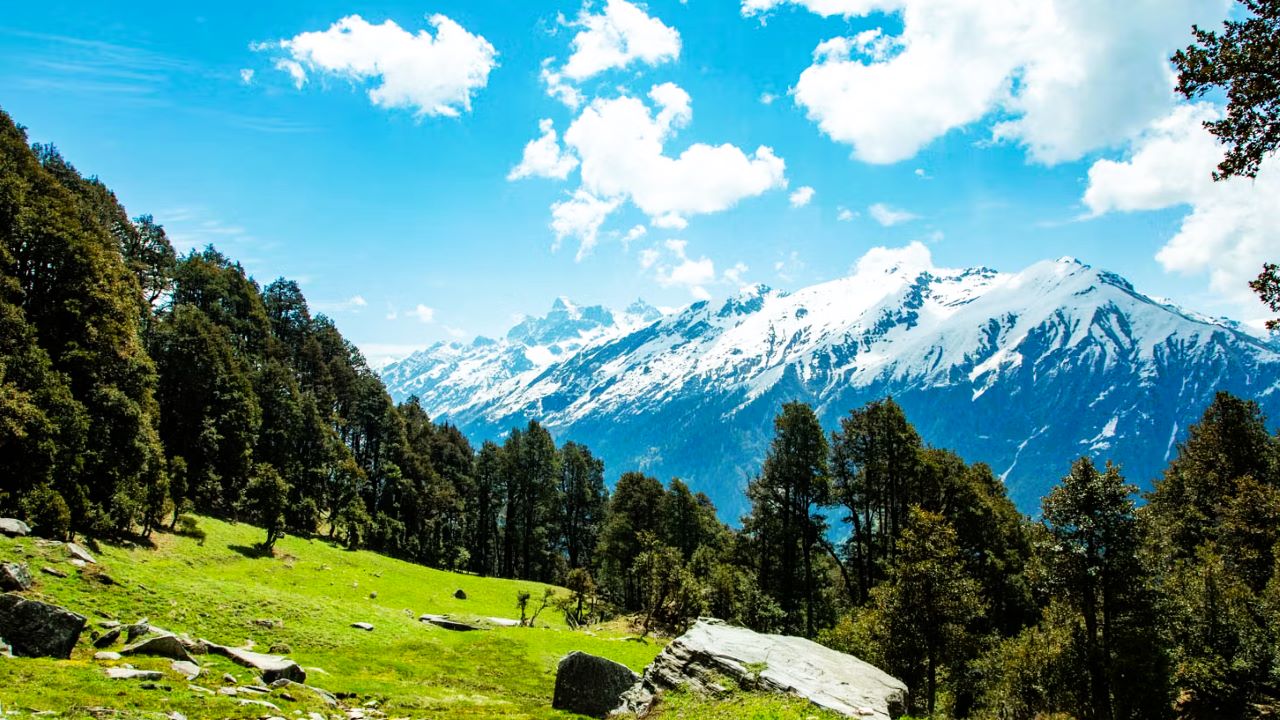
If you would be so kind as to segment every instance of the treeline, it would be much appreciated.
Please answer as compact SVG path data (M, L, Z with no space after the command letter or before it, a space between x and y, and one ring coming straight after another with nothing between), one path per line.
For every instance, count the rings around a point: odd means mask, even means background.
M736 530L719 521L712 502L683 483L627 471L607 490L603 462L581 443L560 444L535 421L477 449L454 427L433 422L414 398L396 406L362 357L325 316L312 314L297 284L281 279L262 288L236 263L210 248L180 257L151 217L130 218L103 183L81 175L50 146L30 147L23 131L0 113L0 513L26 518L42 535L140 536L175 526L187 511L251 521L265 528L265 552L285 533L321 537L441 568L561 584L573 593L556 604L572 624L632 613L644 628L675 631L702 613L765 631L805 635L878 664L909 684L915 713L941 717L1122 719L1263 717L1277 707L1280 684L1280 586L1276 545L1280 529L1280 445L1254 403L1219 394L1142 504L1117 467L1079 459L1046 498L1038 520L1020 515L991 469L924 444L897 404L888 399L854 410L829 434L806 404L786 404L775 421L773 442L747 492L752 509Z

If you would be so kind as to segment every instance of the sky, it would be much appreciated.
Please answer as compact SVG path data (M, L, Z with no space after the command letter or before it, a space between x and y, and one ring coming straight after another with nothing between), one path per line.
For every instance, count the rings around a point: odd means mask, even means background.
M1189 42L1191 24L1214 27L1236 9L1226 0L682 0L337 2L48 2L8 6L0 23L0 105L38 142L53 142L80 171L103 178L133 215L152 214L182 252L212 244L239 262L263 285L280 276L297 280L315 310L329 315L375 365L436 341L500 335L523 314L543 314L557 296L621 309L639 297L664 309L733 294L749 283L790 290L843 276L872 247L925 249L938 267L984 266L1010 271L1066 254L1121 274L1143 291L1203 312L1257 323L1266 311L1245 286L1265 260L1280 260L1280 172L1269 159L1256 180L1211 181L1222 150L1201 124L1222 112L1219 98L1179 99L1168 57Z

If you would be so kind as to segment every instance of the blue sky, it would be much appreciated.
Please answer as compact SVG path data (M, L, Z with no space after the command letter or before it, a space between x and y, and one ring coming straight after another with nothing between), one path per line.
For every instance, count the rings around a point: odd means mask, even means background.
M647 3L431 1L424 3L379 2L239 3L25 3L7 9L0 31L0 104L40 142L54 142L80 170L103 177L133 214L152 213L182 249L214 243L264 283L282 275L299 280L308 298L375 360L441 339L501 334L519 313L542 313L557 295L621 308L638 297L669 308L756 282L789 289L841 276L869 248L924 243L938 266L1015 269L1066 254L1120 272L1142 289L1206 312L1254 321L1264 313L1242 287L1263 259L1280 255L1277 176L1267 165L1257 181L1214 185L1206 179L1219 150L1198 125L1218 109L1175 100L1165 57L1186 42L1190 25L1219 23L1230 7L1224 0L1036 0L653 0ZM555 134L512 180L529 143L544 136L545 119ZM559 87L579 96L576 107L548 92ZM591 207L612 211L591 223Z

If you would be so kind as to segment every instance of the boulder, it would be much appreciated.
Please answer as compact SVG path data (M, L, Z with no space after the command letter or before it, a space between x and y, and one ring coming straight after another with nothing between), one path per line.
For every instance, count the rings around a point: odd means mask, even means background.
M458 588L453 595L455 599L463 600L467 600L467 595L464 590Z
M445 616L430 614L425 614L419 617L419 622L426 622L448 630L465 632L470 631L481 630L481 627L460 621L453 620Z
M372 624L364 622L356 622L352 623L350 627L370 632L374 630L374 626Z
M254 669L260 673L264 682L271 683L282 678L305 684L306 678L306 672L295 662L287 658L275 655L269 655L236 648L232 648L211 643L207 641L202 641L211 653L222 655L240 665Z
M0 590L7 591L26 591L32 587L32 579L26 564L16 563L1 563L0 568Z
M106 669L107 676L112 679L134 679L152 681L163 679L163 673L159 671L149 670L141 670L129 668L116 667Z
M86 618L61 607L30 600L11 594L0 595L0 634L12 647L13 653L18 656L68 658L86 624Z
M849 717L889 720L905 714L907 695L905 684L881 670L857 658L797 637L760 634L747 629L729 626L718 620L698 619L690 630L669 644L647 668L641 681L624 693L618 710L643 715L648 711L658 693L678 687L709 694L717 694L726 690L725 680L757 690L791 694L808 700L818 707Z
M25 536L30 534L30 527L24 522L20 520L12 518L0 518L0 533L9 536Z
M602 718L620 705L622 694L637 683L641 677L625 666L608 659L576 651L561 659L558 665L552 706L557 709L594 717Z
M174 634L164 634L149 637L127 646L121 650L122 655L137 655L158 656L180 661L193 662L191 657L183 643Z
M104 648L109 647L114 644L119 640L121 633L121 629L117 627L109 630L93 642L95 648Z
M78 560L84 563L91 564L96 564L95 558L91 555L82 547L75 543L69 542L65 544L67 550L74 560Z

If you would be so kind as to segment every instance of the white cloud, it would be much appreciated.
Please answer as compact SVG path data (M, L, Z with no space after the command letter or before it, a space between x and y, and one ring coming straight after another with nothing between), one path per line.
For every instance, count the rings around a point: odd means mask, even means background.
M801 73L793 91L796 101L829 137L852 146L854 157L867 162L892 163L912 157L926 145L950 131L993 117L1003 118L991 128L991 137L1023 144L1034 161L1050 164L1074 160L1094 149L1117 146L1174 105L1168 58L1173 50L1187 43L1191 24L1215 25L1225 17L1230 0L1037 0L743 0L744 15L761 14L784 4L801 6L822 15L866 16L878 13L897 14L902 32L892 37L877 29L824 41L815 48L813 64Z
M721 212L745 198L756 196L774 188L785 187L785 162L764 145L749 154L730 144L710 145L695 142L676 158L664 155L664 143L693 118L688 93L672 83L654 86L648 94L656 113L642 100L627 96L593 101L564 133L564 143L579 157L582 189L599 198L628 199L660 227L682 228L690 215Z
M239 74L243 83L247 85L252 84L254 78L255 70L246 68L240 70Z
M871 248L856 262L851 270L852 274L865 274L869 277L899 270L922 271L934 269L930 251L923 243L916 241L904 247L892 248L881 246Z
M1160 249L1155 258L1166 271L1189 275L1208 274L1210 290L1250 314L1262 310L1247 286L1266 260L1275 260L1280 251L1280 200L1280 167L1274 157L1265 162L1256 179L1238 178L1215 183L1211 176L1225 150L1201 123L1219 117L1219 111L1207 104L1181 105L1167 116L1155 122L1133 144L1127 161L1097 160L1090 169L1083 202L1093 217L1111 212L1133 212L1188 205L1189 209L1176 234Z
M814 196L816 191L811 186L803 186L798 188L790 194L789 199L790 205L794 208L799 208L808 205Z
M681 48L680 34L657 18L649 16L641 7L625 0L608 0L602 14L592 15L585 6L577 20L569 25L581 29L572 40L573 52L560 72L570 79L580 81L610 69L624 68L637 61L653 66L678 58Z
M857 212L853 211L848 208L842 206L838 208L837 216L837 220L841 222L850 222L858 216Z
M636 225L629 230L623 238L623 244L625 248L632 242L645 236L649 230L643 225Z
M656 248L648 248L640 254L641 269L652 270L654 279L663 287L681 287L687 289L695 299L703 300L711 298L706 285L716 282L716 272L713 260L706 257L690 258L687 253L687 242L679 239L668 239L663 244L666 253ZM662 260L665 253L666 261Z
M544 119L539 122L540 137L527 143L524 149L521 163L511 170L507 177L508 181L529 177L542 177L563 180L577 167L578 159L562 151L552 119Z
M455 116L470 109L473 94L487 84L489 74L496 64L497 51L485 38L471 33L448 17L438 14L427 18L436 35L426 30L411 33L389 19L375 26L358 15L343 17L325 31L304 32L292 38L251 46L256 50L281 50L288 56L277 59L276 66L289 72L300 89L307 81L307 72L326 73L360 84L373 83L367 94L375 106L391 109L412 109L417 116Z
M427 324L433 323L435 319L435 309L422 304L418 304L409 314L422 323Z
M777 99L776 95L770 92L764 92L760 95L759 99L762 104L767 105L771 105Z
M647 248L642 250L639 257L641 267L646 270L652 267L657 263L661 256L661 252L654 248Z
M795 280L802 271L806 268L806 264L801 258L798 252L793 250L789 254L774 262L774 270L780 279L786 282L791 282Z
M600 229L606 219L621 203L615 199L602 199L589 192L579 189L569 199L553 203L551 228L556 236L556 249L564 238L575 237L579 240L579 248L575 257L579 261L589 254L597 243Z
M746 285L744 277L749 268L744 262L738 262L732 267L723 272L724 281L737 286L741 288Z
M872 205L868 209L868 213L876 222L885 227L890 227L917 219L918 216L907 211L893 208L883 203L877 203Z

